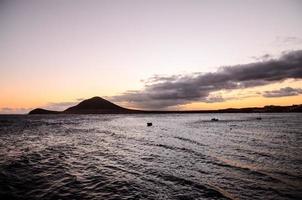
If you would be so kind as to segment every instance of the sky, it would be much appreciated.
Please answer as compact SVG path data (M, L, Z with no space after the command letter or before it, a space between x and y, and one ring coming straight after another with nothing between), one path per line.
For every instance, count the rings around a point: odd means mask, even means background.
M171 110L216 109L233 107L235 108L270 105L283 105L302 104L302 1L296 0L216 0L112 0L85 1L75 0L43 0L29 1L0 0L0 114L25 113L36 107L58 110L62 110L83 100L95 96L101 96L120 105L132 108Z

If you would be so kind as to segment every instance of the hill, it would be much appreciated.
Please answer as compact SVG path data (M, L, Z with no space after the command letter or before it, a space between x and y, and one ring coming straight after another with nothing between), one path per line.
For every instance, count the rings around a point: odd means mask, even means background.
M95 97L88 99L81 102L77 105L69 108L64 111L63 112L63 113L70 114L112 114L117 113L115 114L122 113L126 113L131 112L134 110L127 109L119 106L111 102L100 97Z
M57 111L53 111L39 108L37 108L33 110L28 113L29 114L58 114L61 112Z

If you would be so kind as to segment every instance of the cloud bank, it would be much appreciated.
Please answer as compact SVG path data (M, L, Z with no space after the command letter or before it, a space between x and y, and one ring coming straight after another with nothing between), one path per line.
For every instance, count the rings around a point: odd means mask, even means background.
M77 104L81 101L85 99L83 98L78 98L73 101L63 102L50 102L43 106L40 106L40 107L45 109L58 111L62 111L68 108ZM34 109L35 108L20 108L0 107L0 114L26 114L30 111Z
M120 95L111 97L111 99L116 102L127 102L141 108L149 108L156 109L185 104L196 101L203 102L215 102L215 98L211 97L211 93L223 90L228 90L249 88L257 86L261 86L289 79L302 79L302 50L297 50L282 54L281 58L275 59L269 59L247 64L221 67L216 72L204 73L196 73L184 76L180 75L166 76L155 76L145 82L145 86L143 90L136 90L128 91ZM220 98L216 98L218 102L224 101Z
M264 92L263 96L269 98L279 97L294 96L302 94L302 90L301 88L297 88L285 87L286 88L282 88L278 90L266 91Z
M0 108L0 114L23 114L27 113L31 110L33 109L31 108L13 108L7 107L4 107Z
M68 108L69 107L76 105L76 104L80 102L79 101L77 98L77 101L65 102L51 102L46 105L45 108L51 110L62 111Z

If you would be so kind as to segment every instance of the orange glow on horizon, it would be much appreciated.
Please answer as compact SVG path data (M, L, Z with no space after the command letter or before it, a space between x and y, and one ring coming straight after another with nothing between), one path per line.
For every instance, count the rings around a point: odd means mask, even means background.
M255 94L258 92L268 91L282 88L283 87L289 87L298 88L302 85L302 81L287 80L281 83L276 83L265 86L258 87L239 90L225 91L221 91L213 93L215 95L219 95L228 100L221 102L209 103L199 102L195 102L170 108L169 110L209 110L229 108L259 107L262 107L268 105L281 105L283 106L297 104L302 104L302 95L296 96L269 98L262 97L260 94ZM21 109L19 108L30 109L40 107L44 108L50 103L70 102L75 104L79 102L76 98L86 99L94 96L109 97L114 95L114 92L106 91L106 93L100 94L97 89L85 90L72 90L68 92L61 90L56 91L52 90L46 93L42 90L24 90L24 88L18 88L14 90L4 90L1 95L0 105L0 109L2 108ZM136 108L125 103L113 102L119 105L130 108Z

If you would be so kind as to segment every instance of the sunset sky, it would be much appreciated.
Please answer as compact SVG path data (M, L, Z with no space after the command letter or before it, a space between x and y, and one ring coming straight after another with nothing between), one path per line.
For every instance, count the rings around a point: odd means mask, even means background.
M102 0L95 1L59 0L44 0L28 1L0 0L0 113L25 113L36 107L58 110L62 110L84 99L96 96L101 96L120 105L134 108L179 110L192 109L212 109L232 107L249 107L253 106L302 104L302 0L231 0L227 1L203 0Z

